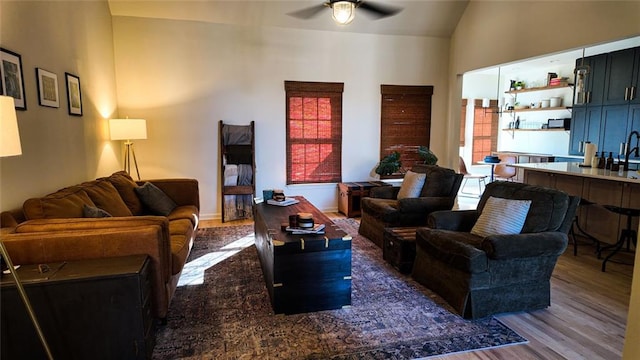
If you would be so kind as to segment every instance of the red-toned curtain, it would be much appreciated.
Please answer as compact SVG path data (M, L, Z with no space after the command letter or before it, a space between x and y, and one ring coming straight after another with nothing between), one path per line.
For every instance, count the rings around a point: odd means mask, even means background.
M287 184L322 183L341 182L342 107L343 83L305 82L285 81L286 103L286 132Z

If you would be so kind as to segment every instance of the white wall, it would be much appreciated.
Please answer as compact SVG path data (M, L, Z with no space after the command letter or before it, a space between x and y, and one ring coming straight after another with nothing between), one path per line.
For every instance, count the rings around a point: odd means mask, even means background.
M368 180L370 171L379 159L380 84L410 85L434 85L431 146L438 156L445 157L447 124L446 119L448 55L449 41L445 39L417 37L379 36L350 33L307 31L272 28L245 27L197 22L121 17L113 18L120 116L147 118L148 139L135 142L142 178L177 176L195 177L200 181L202 212L203 217L220 217L218 120L240 125L256 120L257 191L266 188L284 188L286 195L304 195L320 209L337 209L337 188L335 184L312 186L305 185L285 186L285 80L344 82L343 109L343 181Z
M0 1L0 21L1 47L21 54L27 107L26 111L17 111L22 147L22 156L0 159L0 210L18 209L27 198L43 195L54 190L113 172L119 169L119 149L114 150L108 140L106 119L112 116L116 107L115 80L113 57L113 43L110 12L105 1L75 2L51 1ZM60 108L39 107L35 74L36 66L57 74ZM84 115L80 117L68 116L65 78L65 71L80 77Z

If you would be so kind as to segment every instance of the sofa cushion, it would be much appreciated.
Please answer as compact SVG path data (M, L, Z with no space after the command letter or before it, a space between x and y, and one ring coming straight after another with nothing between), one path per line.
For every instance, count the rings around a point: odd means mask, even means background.
M193 205L184 205L182 206L177 206L167 217L169 221L180 219L189 219L193 227L197 227L199 220L199 212L197 207Z
M117 190L111 182L104 179L82 183L81 186L97 207L107 212L112 216L131 216L132 212L127 206Z
M112 183L117 190L120 196L133 215L143 215L143 205L134 190L137 186L135 182L126 171L119 171L106 178L97 179L100 180L105 179Z
M398 200L406 198L415 198L419 196L423 187L425 183L426 175L425 173L417 173L412 171L408 171L405 175L401 186L399 191L397 195Z
M488 259L485 251L480 249L483 238L469 233L446 230L423 228L419 228L416 233L416 245L419 246L432 256L449 265L467 273L480 273L488 270Z
M426 173L425 185L422 189L420 197L432 197L451 196L452 191L457 180L455 171L451 169L434 165L417 165L412 168L413 171Z
M112 217L112 215L106 211L97 207L95 207L84 204L83 207L83 216L87 218L99 218Z
M168 216L173 210L177 206L175 202L160 189L156 186L149 182L146 182L143 186L137 187L134 190L146 208L150 210L154 215Z
M182 271L190 251L192 243L191 240L194 236L194 228L189 219L181 219L177 220L173 220L169 222L169 228L171 248L171 258L172 256L171 270L174 275Z
M519 234L522 229L531 205L531 200L515 200L493 197L489 197L476 223L471 230L472 234L484 237L492 235L500 235Z
M67 218L81 218L84 216L83 211L83 205L87 205L95 207L95 205L84 190L78 185L73 187L65 188L41 198L32 198L25 201L23 205L23 210L27 219L44 219Z

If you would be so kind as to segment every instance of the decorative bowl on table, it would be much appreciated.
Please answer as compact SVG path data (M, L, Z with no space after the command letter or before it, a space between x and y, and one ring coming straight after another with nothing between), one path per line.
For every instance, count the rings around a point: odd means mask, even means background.
M497 156L485 156L484 161L484 162L489 163L499 163L500 161L499 157Z

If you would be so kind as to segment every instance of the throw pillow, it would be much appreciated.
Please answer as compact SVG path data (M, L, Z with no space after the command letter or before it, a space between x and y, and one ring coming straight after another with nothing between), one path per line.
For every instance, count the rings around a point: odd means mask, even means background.
M97 180L105 179L112 183L133 215L141 215L143 211L141 202L134 190L138 185L130 176L126 171L119 171L106 178L101 178Z
M160 189L156 186L149 182L146 182L143 186L137 187L134 189L140 200L153 214L165 216L169 215L177 205L175 202Z
M489 197L476 223L470 233L483 237L493 235L517 234L521 232L531 204L531 200L515 200L493 197Z
M113 216L119 217L122 216L132 216L132 213L123 200L118 191L110 181L104 179L82 183L81 186L97 207L106 211Z
M106 211L97 207L90 206L85 204L84 206L83 204L83 214L85 218L99 218L112 217L112 215Z
M397 196L398 200L405 198L415 198L419 196L424 185L426 178L426 173L418 173L411 171L407 171Z

